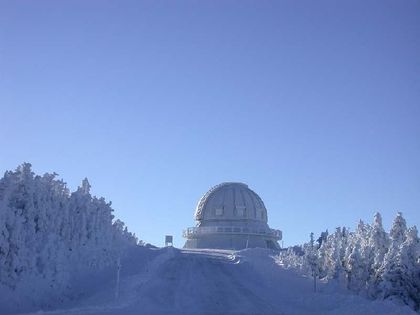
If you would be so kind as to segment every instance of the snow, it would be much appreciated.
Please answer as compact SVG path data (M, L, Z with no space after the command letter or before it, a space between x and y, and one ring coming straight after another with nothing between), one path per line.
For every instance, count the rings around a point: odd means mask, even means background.
M201 314L206 315L225 314L267 314L272 315L281 314L294 315L313 314L337 315L416 314L407 306L401 306L388 301L372 301L353 294L337 286L333 282L320 284L316 293L313 292L312 280L296 273L281 266L275 254L265 249L249 249L237 252L222 250L188 250L171 248L157 249L139 248L131 252L122 263L119 299L115 301L115 279L99 287L91 286L91 292L85 292L83 297L65 305L61 310L49 311L37 311L26 315L52 314L57 315L128 315L133 314L162 315ZM109 270L110 275L116 276L116 270ZM82 281L81 286L86 287Z
M140 246L136 236L130 233L122 221L114 218L111 203L91 195L87 178L77 190L71 193L64 182L55 178L56 174L34 175L30 163L24 163L14 171L8 171L0 181L0 315L38 311L30 314L111 314L160 314L164 315L189 314L363 314L415 314L411 309L420 310L420 242L416 226L408 228L401 212L395 219L390 234L384 231L380 214L376 214L372 225L360 222L354 233L346 228L338 228L330 236L326 230L316 242L311 232L311 241L278 254L262 249L236 251L163 248L159 249L151 246ZM322 279L314 292L313 277ZM362 296L368 296L377 301L373 302Z

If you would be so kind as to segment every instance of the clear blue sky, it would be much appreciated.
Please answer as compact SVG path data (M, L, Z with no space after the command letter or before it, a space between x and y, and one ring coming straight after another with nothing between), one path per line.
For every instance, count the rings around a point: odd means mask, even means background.
M85 176L89 177L94 194L112 201L117 214L141 239L160 245L166 233L174 235L177 247L182 245L181 230L194 225L193 214L198 199L213 185L226 181L244 181L260 195L268 208L270 226L284 230L285 245L304 242L312 230L316 233L342 225L354 227L360 217L369 222L376 210L381 210L388 228L397 210L403 212L409 224L420 225L420 1L389 1L127 1L0 1L0 172L13 168L25 161L31 162L36 173L57 172L74 190Z

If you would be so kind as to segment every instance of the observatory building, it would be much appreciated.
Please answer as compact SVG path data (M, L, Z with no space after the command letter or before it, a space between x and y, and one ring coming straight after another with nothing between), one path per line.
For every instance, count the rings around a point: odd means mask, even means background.
M247 248L257 247L273 249L280 249L278 242L282 238L282 234L280 230L270 229L267 223L267 211L261 198L245 184L233 182L226 182L213 187L199 200L195 213L196 226L187 229L183 231L183 236L187 239L184 248L202 248L233 249L237 250Z

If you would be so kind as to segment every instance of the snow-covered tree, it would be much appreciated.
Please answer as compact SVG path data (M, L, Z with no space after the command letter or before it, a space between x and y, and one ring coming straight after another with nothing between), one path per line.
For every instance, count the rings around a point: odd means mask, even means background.
M372 229L370 231L368 242L374 255L373 260L373 268L374 270L379 268L383 261L384 257L388 250L390 241L388 236L383 227L382 223L382 219L381 214L377 212L374 217L374 221L372 225Z
M349 236L346 228L337 228L333 234L329 235L326 242L324 247L321 249L326 252L320 255L325 257L321 268L324 270L324 273L327 279L339 279L339 281L344 283L346 278L345 267L345 255Z
M360 221L355 231L351 232L344 228L337 228L335 233L320 238L319 246L314 246L313 235L309 243L291 248L280 254L279 259L284 266L297 269L309 276L314 275L312 266L316 264L319 277L329 281L336 281L342 284L346 284L348 289L371 298L388 299L394 299L409 305L416 310L420 310L420 246L416 227L407 228L406 222L401 213L397 214L389 234L383 228L381 215L376 212L372 226Z
M348 257L346 261L347 283L349 289L353 291L358 292L364 290L368 276L367 267L363 258L361 250L361 240L356 238L355 244L352 248Z
M369 254L366 258L366 262L369 274L369 277L367 287L368 295L372 297L376 297L377 293L377 288L378 284L381 280L381 267L383 264L385 256L389 249L390 244L390 240L388 235L385 231L382 224L382 218L379 212L375 212L374 219L368 238L368 246Z
M400 212L398 215L391 230L392 241L390 249L386 255L380 272L381 276L381 280L378 286L378 295L385 299L395 299L400 300L416 309L420 308L420 267L418 261L418 253L419 241L416 226L407 230L405 222ZM404 234L400 233L404 230Z
M72 273L89 268L99 269L114 264L124 249L137 244L137 238L129 232L122 222L118 220L114 222L111 204L100 198L93 197L90 193L90 185L87 179L83 180L78 190L70 194L64 182L56 179L56 174L45 174L41 176L33 174L30 163L24 163L14 171L7 171L0 181L0 284L15 290L24 290L28 296L36 296L42 293L40 288L54 292L58 295L68 286Z
M400 245L404 242L406 235L407 227L405 219L403 217L401 212L398 212L396 217L394 220L392 227L390 231L390 237L392 241L392 246L398 247Z

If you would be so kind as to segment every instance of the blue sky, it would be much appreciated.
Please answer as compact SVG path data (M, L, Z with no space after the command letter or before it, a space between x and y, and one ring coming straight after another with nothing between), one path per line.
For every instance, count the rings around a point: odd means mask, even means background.
M37 173L56 172L75 190L85 175L89 178L94 194L112 200L116 214L142 239L161 246L165 234L174 234L176 246L182 246L181 230L194 225L193 214L198 199L213 185L226 181L244 181L261 196L267 206L270 226L283 230L285 246L303 242L311 231L316 233L342 225L353 227L360 218L370 222L375 211L380 210L388 228L397 210L402 211L410 225L420 225L420 3L416 1L289 1L0 1L0 172L29 161Z

